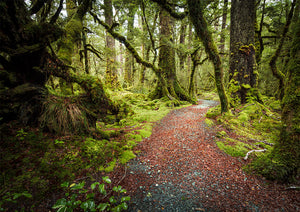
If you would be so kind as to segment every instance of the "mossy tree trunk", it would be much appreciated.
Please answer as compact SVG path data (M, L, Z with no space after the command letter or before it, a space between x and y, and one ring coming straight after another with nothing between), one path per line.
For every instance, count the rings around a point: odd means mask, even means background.
M130 52L128 51L126 51L125 65L124 86L126 87L130 87L133 83L133 76L134 62L134 58ZM130 5L128 9L129 10L128 14L127 25L127 37L128 41L132 43L134 39L134 23L135 9L135 5Z
M278 172L274 173L278 179L286 181L293 181L298 174L299 176L300 166L300 18L298 17L297 25L295 23L295 32L293 38L292 48L290 52L291 57L288 66L286 85L284 95L282 102L282 127L280 135L280 140L276 144L272 153L274 157L276 162L278 163L274 165L279 165L280 169Z
M205 48L206 53L208 54L209 58L213 63L214 67L215 80L216 86L220 100L221 104L221 111L223 112L227 112L228 110L228 100L225 91L223 83L223 70L220 56L219 54L211 32L209 31L207 22L203 14L203 2L198 0L188 0L187 2L190 16L193 23L194 24L197 35L202 41L203 44Z
M227 19L228 7L228 0L224 0L223 11L222 16L221 33L220 44L219 48L221 53L224 53L225 51L225 32Z
M194 101L185 90L181 86L177 78L176 72L175 57L175 50L172 46L173 42L173 21L169 13L162 8L159 15L160 23L160 38L159 61L159 66L161 69L161 76L166 79L164 80L168 83L164 84L159 80L155 90L151 95L152 98L160 98L164 96L168 96L163 92L167 90L170 95L175 99L179 100Z
M1 123L17 120L25 126L37 126L39 123L43 106L45 105L48 94L45 84L48 80L49 76L55 76L61 78L70 83L76 82L87 92L81 96L83 104L78 106L83 109L92 121L89 126L95 127L95 121L99 115L104 115L109 112L115 114L119 112L119 106L110 100L105 91L100 80L86 75L82 76L73 73L69 71L70 66L67 62L72 52L74 37L77 32L80 35L82 29L80 21L90 6L90 0L82 1L70 20L66 25L70 27L65 33L54 21L50 23L47 22L37 23L30 18L32 8L29 11L23 0L16 0L12 1L6 1L0 4L0 32L0 69L1 67L0 76L0 111ZM63 35L67 36L61 39L60 45L65 45L63 48L66 54L62 54L64 61L58 59L56 54L51 50L51 56L47 49L52 49L49 44L59 39ZM43 5L35 10L35 15Z
M231 7L231 15L230 38L230 61L229 90L231 97L231 102L232 106L236 106L236 104L243 104L247 102L247 98L251 93L257 89L257 75L255 55L255 19L256 15L255 8L255 0L243 1L233 0Z
M45 70L39 69L45 62L44 57L47 52L46 45L48 41L52 42L58 39L62 35L62 31L57 26L47 23L36 24L30 17L30 12L27 8L23 0L15 0L13 1L3 1L0 5L0 44L0 111L1 123L8 122L12 120L18 120L21 124L33 126L38 124L38 119L41 111L43 98L46 93L45 84L50 74Z
M113 89L116 89L120 87L117 73L116 62L115 42L114 38L110 36L107 32L106 39L107 57L106 62L107 60L106 67L106 73L105 77L107 86ZM105 22L110 26L112 26L113 22L113 15L112 0L104 0L104 5L105 9L104 10Z

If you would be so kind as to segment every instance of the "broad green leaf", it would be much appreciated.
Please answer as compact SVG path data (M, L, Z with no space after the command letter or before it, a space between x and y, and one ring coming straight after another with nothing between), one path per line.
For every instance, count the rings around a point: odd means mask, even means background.
M61 185L61 187L69 187L69 182L63 182Z
M91 193L87 194L86 200L87 199L93 199L95 197L95 193Z
M95 209L95 204L93 200L87 200L87 201L82 203L80 207L86 211L86 210L90 211L94 209Z
M100 184L99 182L96 182L91 185L91 189L93 190L97 187L96 186Z
M108 176L106 176L102 178L104 182L109 183L111 183L111 181Z
M121 202L130 201L131 197L130 196L126 196L121 198Z
M122 204L121 202L121 207L125 210L129 209L128 208L128 206L124 201Z
M101 211L103 211L110 205L107 203L100 203L97 208L98 209Z
M74 185L72 184L74 186L70 186L72 190L79 190L83 188L84 188L85 182L84 181L80 183Z
M117 202L114 197L115 196L111 196L109 199L110 202L112 203L116 203Z
M104 195L106 194L105 185L104 184L100 184L99 187L99 192Z
M52 208L54 209L59 208L66 205L67 204L67 200L64 198L60 199L58 199L55 204Z

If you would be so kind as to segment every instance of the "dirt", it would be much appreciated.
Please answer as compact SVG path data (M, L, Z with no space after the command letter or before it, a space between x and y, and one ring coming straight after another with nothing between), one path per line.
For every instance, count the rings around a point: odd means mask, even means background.
M231 157L220 150L215 143L215 129L208 127L205 123L205 114L209 108L218 103L214 101L202 100L196 105L172 111L158 123L153 127L153 133L150 137L145 139L137 146L135 150L140 152L136 158L130 162L127 168L120 169L118 173L114 173L113 180L118 181L123 177L120 184L128 190L127 194L131 196L131 200L128 211L142 212L153 211L176 211L180 212L189 211L300 211L299 195L299 191L286 189L286 185L278 184L274 182L269 182L257 176L250 175L244 172L242 167L249 163L241 158Z

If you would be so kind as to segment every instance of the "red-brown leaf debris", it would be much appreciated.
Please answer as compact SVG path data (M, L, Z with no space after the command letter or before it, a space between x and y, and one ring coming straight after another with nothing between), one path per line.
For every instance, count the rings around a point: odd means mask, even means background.
M131 196L132 200L130 204L129 211L240 211L300 211L299 196L299 191L285 189L285 185L278 184L274 182L269 182L257 176L253 176L245 173L242 168L248 162L236 157L231 157L220 150L215 143L214 129L207 126L204 121L208 107L216 103L202 100L196 105L172 111L158 123L154 126L152 135L148 138L144 139L136 148L141 153L129 165L126 169L126 176L120 184L128 191L127 194ZM117 182L124 174L125 168L120 168L112 177Z

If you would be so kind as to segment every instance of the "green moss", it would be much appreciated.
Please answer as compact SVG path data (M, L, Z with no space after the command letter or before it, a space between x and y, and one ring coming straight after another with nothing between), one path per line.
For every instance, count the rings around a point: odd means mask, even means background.
M248 84L243 84L240 86L246 89L251 89L251 86ZM246 75L245 74L245 76L246 76Z
M205 119L205 123L208 127L212 127L214 124L215 123L211 120L207 118Z
M214 107L209 109L208 110L206 114L206 117L209 118L214 118L221 114L221 107L219 106Z
M216 142L217 146L227 154L228 154L234 157L244 157L251 147L249 145L239 141L228 138L224 142L220 141Z
M227 134L225 131L219 131L216 133L216 137L221 138L225 137Z
M247 115L249 114L245 112L241 112L238 117L237 117L239 121L243 123L247 123L250 119L249 115Z
M132 159L136 157L136 156L131 150L127 150L123 152L122 153L120 157L119 156L119 161L121 164L125 164L126 163Z

